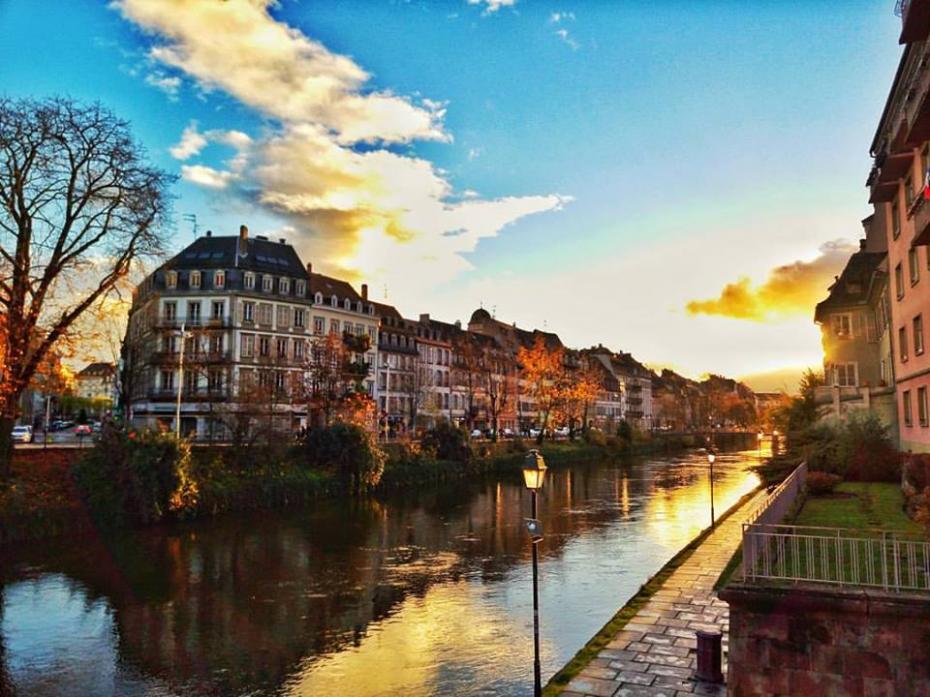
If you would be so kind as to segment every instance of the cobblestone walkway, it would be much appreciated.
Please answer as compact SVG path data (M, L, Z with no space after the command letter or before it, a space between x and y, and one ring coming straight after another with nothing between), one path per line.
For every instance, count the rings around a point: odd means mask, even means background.
M697 682L692 678L696 665L696 630L723 632L724 676L728 643L728 605L716 597L712 587L740 543L742 521L766 495L764 491L759 493L723 522L651 598L648 602L583 671L570 682L562 694L566 697L680 697L684 695L726 695L725 687Z

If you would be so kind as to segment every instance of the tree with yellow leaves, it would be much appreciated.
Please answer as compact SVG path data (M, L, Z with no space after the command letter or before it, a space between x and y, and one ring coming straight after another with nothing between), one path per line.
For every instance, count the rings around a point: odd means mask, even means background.
M534 398L539 421L539 434L536 442L541 445L552 416L558 411L566 392L565 354L561 346L549 347L542 336L537 336L530 348L522 346L518 349L517 360L523 379L528 382L530 393Z

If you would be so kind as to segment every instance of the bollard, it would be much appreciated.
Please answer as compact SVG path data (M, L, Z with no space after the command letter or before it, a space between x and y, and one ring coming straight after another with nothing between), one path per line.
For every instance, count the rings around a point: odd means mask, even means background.
M722 668L722 635L718 632L697 631L697 662L696 679L703 681L718 684L723 682Z

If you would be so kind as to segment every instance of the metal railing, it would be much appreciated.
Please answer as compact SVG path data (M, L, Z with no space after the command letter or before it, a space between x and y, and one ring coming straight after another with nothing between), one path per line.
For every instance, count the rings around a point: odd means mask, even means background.
M743 527L743 574L746 581L760 580L817 583L846 586L881 588L887 591L930 591L930 542L916 535L878 530L861 530L757 523Z
M749 525L756 524L772 524L780 522L788 512L797 499L806 482L808 467L806 462L802 462L792 473L773 490L771 494L752 511L743 525L744 532ZM744 564L746 558L744 553Z

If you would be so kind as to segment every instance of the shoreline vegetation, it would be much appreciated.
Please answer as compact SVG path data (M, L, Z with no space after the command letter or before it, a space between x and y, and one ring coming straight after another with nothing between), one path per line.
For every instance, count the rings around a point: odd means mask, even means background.
M336 439L290 446L214 447L192 447L165 434L121 432L115 428L105 433L87 450L59 449L17 451L13 480L0 491L0 546L61 536L76 536L100 529L123 529L184 520L189 521L235 512L299 506L324 498L360 494L379 496L410 486L432 486L467 477L518 476L524 455L534 444L516 438L499 442L469 441L459 431L438 429L424 441L380 444L350 428ZM595 432L573 441L545 441L541 448L548 465L555 467L580 461L680 452L701 445L699 436L675 434L636 435L628 440Z

